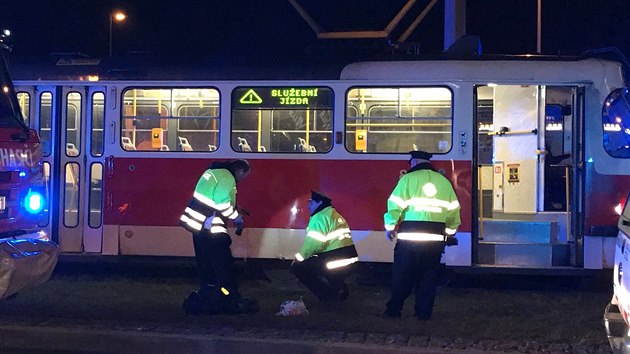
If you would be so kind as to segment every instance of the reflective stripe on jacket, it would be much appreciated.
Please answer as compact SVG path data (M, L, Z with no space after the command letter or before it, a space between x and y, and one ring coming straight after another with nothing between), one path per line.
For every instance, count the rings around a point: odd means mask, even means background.
M316 254L331 251L336 249L353 245L350 228L346 221L332 206L328 206L311 216L306 231L306 235L303 246L295 256L296 260L301 261L310 257Z
M205 171L199 180L195 188L192 199L188 206L180 218L180 225L192 232L196 232L200 231L204 228L210 231L210 233L228 233L223 219L234 219L239 216L235 205L237 191L236 186L236 182L232 174L226 169L210 169Z
M454 235L461 222L460 217L460 206L453 188L449 180L441 174L431 169L417 166L401 177L389 198L387 204L388 211L384 215L385 230L394 230L399 221L421 221L434 223L440 226L440 230L436 230L435 226L430 226L430 233L423 229L419 229L409 232L401 230L398 234L399 239L434 241L445 235Z

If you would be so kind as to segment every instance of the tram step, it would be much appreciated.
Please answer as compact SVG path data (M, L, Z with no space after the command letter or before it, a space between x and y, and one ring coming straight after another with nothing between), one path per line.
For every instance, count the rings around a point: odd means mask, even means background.
M557 222L551 221L532 221L510 220L483 220L483 240L489 242L531 243L536 243L547 244L557 242L558 226Z
M478 263L481 264L532 267L540 268L549 267L566 266L570 265L569 246L565 244L518 243L496 242L489 242L485 241L478 243Z

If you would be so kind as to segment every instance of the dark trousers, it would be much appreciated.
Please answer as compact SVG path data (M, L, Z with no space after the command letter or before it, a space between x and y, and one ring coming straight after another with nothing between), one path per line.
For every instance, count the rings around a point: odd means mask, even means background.
M415 315L426 320L431 317L438 283L441 270L440 259L445 247L443 242L419 242L404 240L398 240L394 252L393 275L391 298L387 304L387 307L390 312L401 312L405 300L410 294L413 288L415 290Z
M345 259L357 256L356 250L354 246L347 246L331 251L312 256L301 262L296 262L292 264L291 271L303 284L321 300L327 301L332 300L337 300L347 296L347 290L345 280L355 269L356 263L342 267L333 269L327 269L326 264L327 262L338 259Z
M198 273L202 287L209 285L213 285L226 288L229 292L231 297L238 297L238 287L233 268L233 257L230 249L231 239L227 233L210 234L206 229L192 234Z

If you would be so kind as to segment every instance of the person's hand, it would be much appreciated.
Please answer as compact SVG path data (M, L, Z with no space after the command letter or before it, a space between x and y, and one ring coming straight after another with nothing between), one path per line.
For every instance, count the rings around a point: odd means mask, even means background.
M388 240L393 241L395 240L397 236L397 232L394 230L386 230L386 232L385 233Z
M239 236L241 235L244 227L244 223L243 219L241 215L239 215L233 222L236 228L235 234Z

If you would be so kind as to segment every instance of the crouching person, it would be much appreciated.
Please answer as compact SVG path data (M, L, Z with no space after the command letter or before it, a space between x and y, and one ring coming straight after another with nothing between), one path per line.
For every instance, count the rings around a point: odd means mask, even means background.
M237 183L245 178L251 172L247 160L234 160L225 162L215 162L203 174L199 180L194 191L193 197L180 219L180 224L192 233L197 269L200 280L200 290L192 292L184 302L183 307L188 314L206 314L255 312L259 309L257 302L240 296L237 283L232 264L233 260L230 246L232 242L227 230L227 221L232 222L236 227L238 236L243 227L243 220L236 207Z
M307 228L304 244L296 255L291 267L292 273L310 290L322 301L337 301L347 299L349 292L345 280L354 270L358 257L356 250L351 238L351 232L346 221L335 209L331 204L332 200L321 193L312 192L309 202L310 219Z

